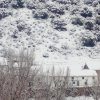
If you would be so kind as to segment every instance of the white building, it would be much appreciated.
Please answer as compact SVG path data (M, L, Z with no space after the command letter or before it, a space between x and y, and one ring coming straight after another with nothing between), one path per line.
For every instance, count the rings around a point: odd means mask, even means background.
M73 69L69 70L69 81L68 82L70 87L85 87L89 86L87 87L98 85L98 80L99 79L99 82L100 80L100 79L98 77L98 74L100 77L99 73L100 75L100 71L99 69L97 74L97 71L93 70L94 69L89 69L89 68L86 64L82 67L84 68L81 68L78 70ZM55 71L54 75L57 77L62 76L62 78L66 77L66 74L67 69L64 67L57 67L57 69L54 65L54 73ZM52 69L50 66L49 69L46 70L47 66L45 67L43 66L42 72L45 73L46 72L47 73L51 73L50 76L52 76ZM15 61L14 66L14 67L18 67L18 65ZM33 66L33 68L36 68L38 66ZM66 69L65 71L63 68L64 68Z
M98 85L98 74L96 70L90 69L89 68L87 65L86 63L83 67L82 69L80 65L80 68L76 68L78 67L76 66L75 65L76 69L72 68L74 69L70 69L70 66L69 68L69 72L70 73L66 73L68 68L69 67L63 66L65 67L61 66L54 66L54 74L53 75L57 78L59 78L59 76L62 77L62 81L63 80L65 76L66 78L66 74L68 74L69 76L69 81L68 79L69 87L89 87ZM46 73L52 77L52 70L53 70L51 66L47 65L49 66L43 66L42 72L45 73Z
M93 86L97 85L98 81L98 79L96 71L94 70L89 69L87 65L85 64L83 68L84 69L79 70L81 71L74 72L76 71L71 71L70 74L69 82L71 82L69 84L73 87L80 87Z

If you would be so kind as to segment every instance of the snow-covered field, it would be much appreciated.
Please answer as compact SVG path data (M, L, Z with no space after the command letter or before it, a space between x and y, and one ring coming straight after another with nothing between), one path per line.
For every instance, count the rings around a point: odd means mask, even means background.
M95 100L91 97L88 97L82 96L80 97L70 97L64 99L66 100ZM28 99L31 100L35 100L33 99Z
M83 96L81 97L69 97L64 100L95 100L91 97L87 97Z
M91 97L87 97L81 96L83 97L71 97L65 99L67 100L95 100Z

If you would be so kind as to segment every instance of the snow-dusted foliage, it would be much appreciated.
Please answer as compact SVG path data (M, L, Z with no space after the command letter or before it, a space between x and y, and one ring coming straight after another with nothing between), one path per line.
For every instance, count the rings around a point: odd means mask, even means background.
M1 8L0 11L0 20L10 15L11 15L11 11L8 10L4 8Z
M99 34L100 28L100 9L99 4L100 6L100 0L0 0L0 49L1 53L4 48L12 47L10 48L18 49L22 47L25 49L30 48L35 48L36 52L36 59L39 61L43 60L50 61L51 59L56 61L56 60L60 61L62 57L62 61L66 60L67 57L71 55L84 56L91 56L95 57L100 55L100 53L98 53L100 49L100 32ZM89 38L92 37L94 38Z

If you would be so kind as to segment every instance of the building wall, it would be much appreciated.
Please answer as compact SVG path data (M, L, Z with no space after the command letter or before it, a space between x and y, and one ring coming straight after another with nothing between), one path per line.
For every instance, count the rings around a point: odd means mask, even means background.
M82 87L89 86L93 86L97 84L97 76L71 76L69 82L70 86L75 87Z
M98 85L100 85L100 70L96 70L98 78Z
M68 81L68 85L67 82L66 83L66 87L65 85L66 89L68 86L72 88L73 87L84 87L89 86L87 87L96 86L98 82L98 77L96 76L69 76L67 80L66 81ZM39 82L40 81L41 83L41 79L43 83L44 82L50 83L52 80L52 84L51 87L55 87L55 84L52 76L47 76L49 77L44 76L40 76L36 77L36 80L34 80ZM55 80L57 83L58 84L63 84L61 83L65 81L65 79L64 80L65 76L55 76ZM40 84L42 87L40 88L42 88L44 87ZM38 85L37 83L36 85Z

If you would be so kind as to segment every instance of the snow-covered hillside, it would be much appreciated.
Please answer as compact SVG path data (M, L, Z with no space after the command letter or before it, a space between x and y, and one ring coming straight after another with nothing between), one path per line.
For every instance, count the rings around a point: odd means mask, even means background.
M95 67L100 65L99 63L100 57L100 0L0 0L0 51L2 56L2 54L4 49L11 48L15 50L19 50L20 48L29 49L34 48L35 50L35 57L36 62L51 66L56 65L54 66L61 64L60 65L76 67L86 63L93 64L95 64L91 67Z

